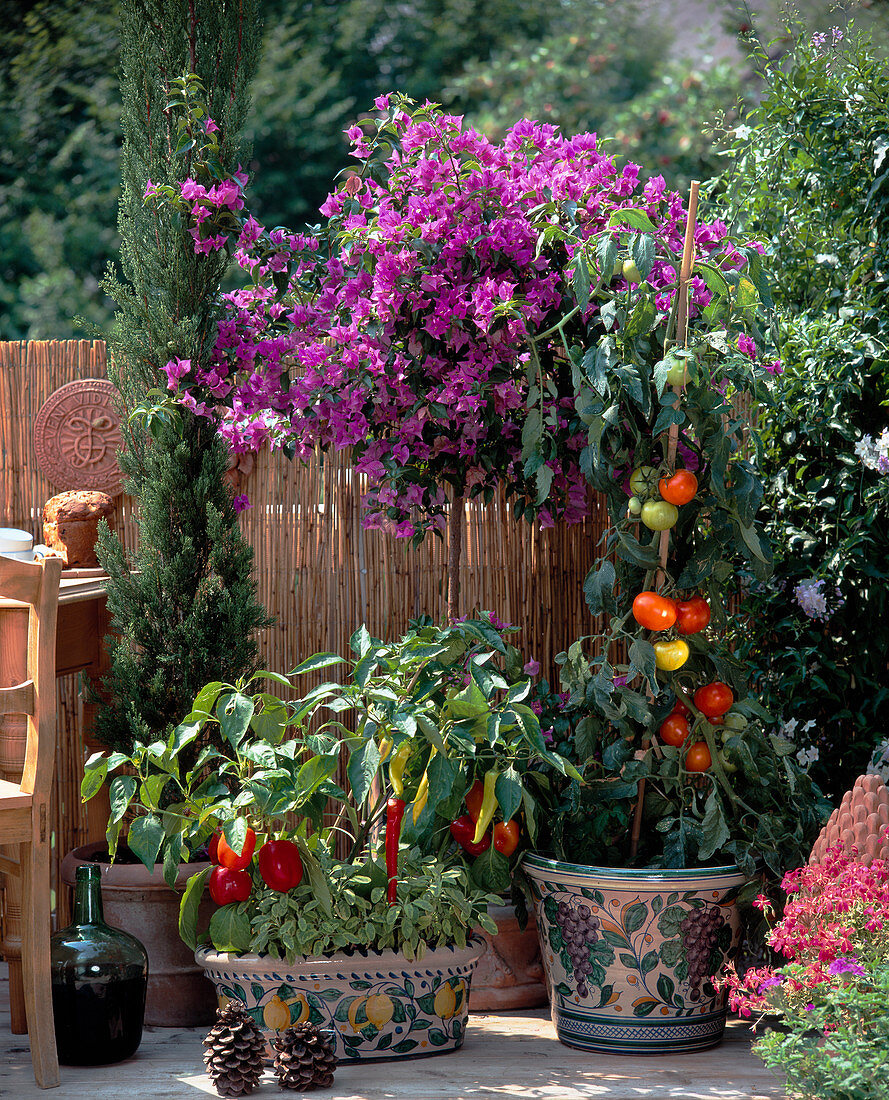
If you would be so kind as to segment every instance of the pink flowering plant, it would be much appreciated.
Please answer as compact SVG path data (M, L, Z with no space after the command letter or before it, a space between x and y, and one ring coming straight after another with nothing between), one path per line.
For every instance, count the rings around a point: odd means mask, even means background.
M244 207L242 179L212 180L212 156L194 157L199 170L175 188L149 190L145 200L175 204L199 252L229 248L250 282L223 297L215 352L207 364L172 358L166 367L171 393L197 411L214 418L235 451L271 444L305 459L317 449L351 447L356 471L368 480L363 521L415 542L451 524L454 574L465 499L504 490L517 515L546 526L587 515L589 479L613 481L639 444L641 417L663 428L672 414L652 403L651 371L669 344L684 219L683 203L658 177L643 184L633 164L620 169L590 133L565 138L552 126L520 121L496 144L430 104L420 107L396 94L376 100L377 115L348 131L356 164L321 209L327 221L309 234L262 227ZM696 238L701 260L691 284L692 310L714 322L707 372L724 391L738 369L765 377L775 367L756 351L766 345L755 326L725 328L723 303L731 297L749 319L762 277L758 253L729 244L724 224L700 225ZM631 418L616 416L625 391L640 398ZM601 472L596 456L606 435L611 473ZM617 350L633 341L633 353L622 361Z
M753 1048L767 1064L785 1072L791 1095L822 1100L872 1100L885 1095L884 1057L889 1036L889 865L879 859L866 866L838 845L829 850L821 864L803 867L786 874L782 886L789 896L783 916L768 936L769 945L788 959L783 966L750 969L741 978L730 966L719 984L728 989L731 1008L746 1017L779 1013L782 1026L759 1039ZM770 900L762 895L757 902L768 916L774 916Z

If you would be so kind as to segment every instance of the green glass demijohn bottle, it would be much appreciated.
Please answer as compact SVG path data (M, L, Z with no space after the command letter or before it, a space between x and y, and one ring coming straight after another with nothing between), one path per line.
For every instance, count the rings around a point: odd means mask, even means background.
M52 995L56 1041L60 1063L71 1065L100 1065L118 1062L133 1055L141 1043L148 974L148 960L144 946L132 935L104 924L101 895L101 874L98 864L77 866L76 874L73 924L51 936Z

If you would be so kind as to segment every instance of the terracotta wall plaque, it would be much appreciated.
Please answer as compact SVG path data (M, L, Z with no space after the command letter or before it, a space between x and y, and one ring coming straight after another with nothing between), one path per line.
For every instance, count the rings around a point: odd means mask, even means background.
M117 464L117 452L120 446L120 418L114 406L114 387L105 379L83 379L66 384L55 391L42 406L35 420L34 441L38 465L42 473L57 489L96 489L113 496L121 492L122 475Z

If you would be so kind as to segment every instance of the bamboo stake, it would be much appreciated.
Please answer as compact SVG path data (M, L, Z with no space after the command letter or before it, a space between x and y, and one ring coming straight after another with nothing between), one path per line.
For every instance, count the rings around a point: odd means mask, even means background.
M686 348L688 335L688 288L694 261L694 237L700 182L695 180L691 182L678 289L676 344ZM630 855L633 860L637 854L641 828L645 787L645 779L639 779L631 837ZM659 564L655 581L655 590L660 591L665 579L670 537L668 529L660 532L659 547ZM674 465L678 442L678 424L672 422L668 431L666 463L672 469ZM659 753L659 746L648 733L643 740L643 751L652 743ZM684 386L672 386L675 397L674 405L680 401Z

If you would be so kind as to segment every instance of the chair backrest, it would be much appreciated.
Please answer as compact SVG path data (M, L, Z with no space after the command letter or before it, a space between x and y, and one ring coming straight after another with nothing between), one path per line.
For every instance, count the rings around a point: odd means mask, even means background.
M56 745L55 660L57 608L62 562L57 558L47 558L40 562L26 562L0 556L0 600L12 600L29 606L25 661L25 680L19 684L0 687L0 714L21 714L27 716L27 742L21 789L30 794L48 794L51 786ZM5 636L0 642L5 646L13 644L13 633L4 631Z

